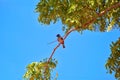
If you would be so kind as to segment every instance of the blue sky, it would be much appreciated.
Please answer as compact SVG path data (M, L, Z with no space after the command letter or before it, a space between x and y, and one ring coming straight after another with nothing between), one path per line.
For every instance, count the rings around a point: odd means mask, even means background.
M25 72L25 68L29 63L39 61L45 58L49 57L53 49L58 43L56 42L52 44L48 45L49 42L56 40L56 34L61 33L59 34L64 35L64 33L61 28L62 26L61 22L57 22L56 24L46 25L39 23L37 19L38 15L35 11L36 4L37 4L39 0L0 0L0 53L1 54L0 59L1 63L0 64L0 79L3 80L23 80L22 76ZM82 35L81 34L77 32L73 32L69 35L65 41L66 48L64 49L60 46L55 53L54 58L58 59L58 64L56 70L55 68L55 72L58 72L58 80L115 80L114 76L112 75L106 74L106 70L104 66L104 65L106 61L109 56L110 52L109 43L110 45L111 41L116 41L120 35L120 31L118 30L112 30L112 31L104 33L96 32L84 31Z

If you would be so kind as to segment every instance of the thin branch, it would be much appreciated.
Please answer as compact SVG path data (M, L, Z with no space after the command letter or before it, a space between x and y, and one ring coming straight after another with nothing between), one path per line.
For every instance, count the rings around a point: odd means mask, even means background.
M53 51L48 60L49 63L50 59L52 59L52 57L54 54L56 50L61 44L59 43L53 50ZM71 32L77 30L75 29L70 29L65 35L63 38L65 41L66 38Z
M54 49L48 60L49 63L50 59L52 59L52 57L56 50L60 45L60 42Z
M102 11L98 14L97 18L96 19L95 17L86 23L82 25L84 26L82 27L85 27L91 24L92 23L99 17L103 16L104 14L111 10L115 8L120 7L120 2L119 2L114 5ZM54 54L56 50L60 45L60 42L53 50L51 55L50 56L48 60L49 63L50 59L52 59L52 57ZM70 33L76 30L78 30L74 28L72 29L71 29L67 32L63 38L65 40Z
M76 30L77 29L73 28L71 29L67 32L63 38L65 40L70 33Z
M87 22L88 23L83 24L83 27L85 27L89 25L95 21L96 21L97 18L102 16L109 11L116 8L120 7L120 2L117 3L112 6L108 8L107 8L99 13L96 19L94 16L94 18Z
M98 14L98 17L100 17L106 13L107 12L113 9L120 7L120 2L117 3L110 7L106 9Z

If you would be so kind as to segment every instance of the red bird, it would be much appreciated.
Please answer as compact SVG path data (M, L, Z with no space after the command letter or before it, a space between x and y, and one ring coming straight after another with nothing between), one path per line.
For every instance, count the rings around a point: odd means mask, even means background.
M62 44L63 48L65 48L64 41L64 40L59 33L58 35L57 33L56 37L59 37L57 39L60 44Z

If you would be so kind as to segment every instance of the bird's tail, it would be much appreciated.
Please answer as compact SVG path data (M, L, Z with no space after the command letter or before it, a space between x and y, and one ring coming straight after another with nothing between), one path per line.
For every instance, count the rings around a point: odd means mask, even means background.
M63 48L65 48L65 46L66 45L62 44Z

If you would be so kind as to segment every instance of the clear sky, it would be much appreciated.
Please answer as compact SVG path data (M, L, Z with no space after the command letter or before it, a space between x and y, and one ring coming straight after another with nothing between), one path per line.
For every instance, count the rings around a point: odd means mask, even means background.
M0 0L0 62L1 60L0 67L0 80L23 80L22 76L25 72L25 68L29 63L39 61L45 58L49 57L53 49L58 43L58 42L48 45L49 42L56 40L56 34L61 33L59 34L64 35L64 33L62 30L62 25L60 21L55 24L48 25L44 25L40 23L39 23L37 19L38 15L35 11L36 4L37 4L39 0ZM64 49L60 46L55 53L54 58L58 59L58 64L56 70L55 68L55 72L58 72L58 80L115 80L114 76L112 75L106 74L105 64L108 57L109 57L110 51L109 45L112 41L116 41L120 35L120 31L118 30L112 30L112 31L104 33L86 31L85 30L81 36L81 34L77 32L73 32L69 35L65 41L65 44L66 48Z

